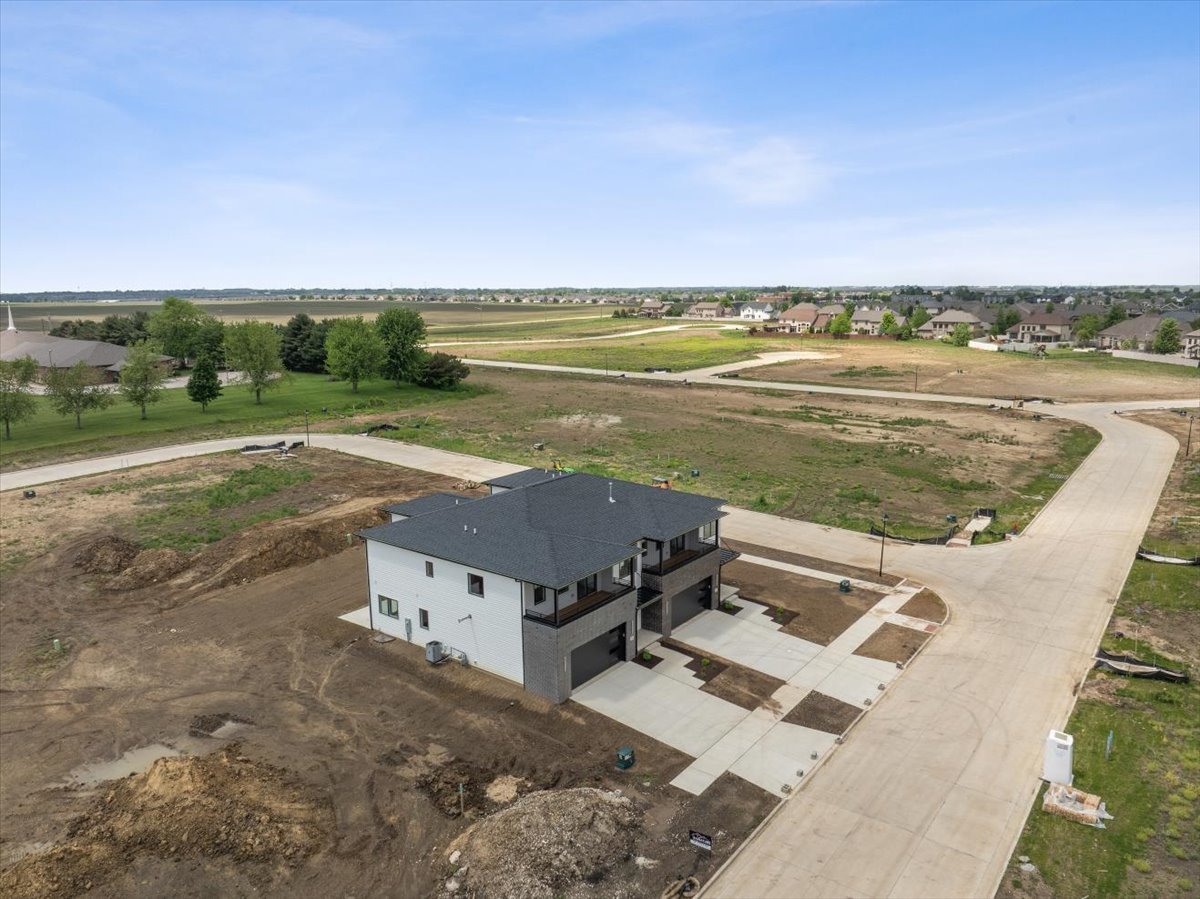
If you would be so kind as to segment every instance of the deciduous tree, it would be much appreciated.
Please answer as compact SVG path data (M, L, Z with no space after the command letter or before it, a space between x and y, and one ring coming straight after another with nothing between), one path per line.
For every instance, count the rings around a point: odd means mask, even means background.
M45 376L46 394L54 411L61 415L75 415L77 430L82 428L81 417L83 412L107 408L115 402L114 396L105 387L101 375L82 361L67 369L50 369Z
M422 317L416 310L406 307L388 308L377 317L375 327L386 348L386 356L383 366L382 373L399 385L405 382L416 380L425 359L424 345L426 337L426 326Z
M359 316L343 318L335 322L329 330L326 340L326 369L336 377L350 381L353 392L357 392L359 382L372 377L380 371L386 358L386 347L374 327Z
M948 338L949 342L955 346L960 347L966 347L971 339L972 335L971 328L964 322L959 322L954 327Z
M896 335L899 331L900 327L894 313L890 310L885 310L881 318L880 330L884 334L890 336Z
M11 424L31 417L36 411L36 402L29 388L37 374L37 363L30 355L19 359L0 361L0 418L4 425L4 437L11 440Z
M118 389L128 402L141 408L141 419L147 419L147 405L159 402L163 391L163 383L167 375L166 369L160 361L161 347L157 342L144 340L128 349L124 363L120 371Z
M996 320L991 329L992 334L997 335L1001 335L1005 334L1020 323L1022 319L1021 313L1009 305L997 311Z
M151 314L147 326L150 335L161 344L164 353L178 359L185 364L188 358L197 354L197 340L201 326L208 316L194 303L172 296L166 298L158 310Z
M225 343L226 362L229 368L240 372L242 381L254 392L256 404L260 404L262 391L276 385L282 368L280 357L280 336L272 325L256 321L246 321L226 328Z

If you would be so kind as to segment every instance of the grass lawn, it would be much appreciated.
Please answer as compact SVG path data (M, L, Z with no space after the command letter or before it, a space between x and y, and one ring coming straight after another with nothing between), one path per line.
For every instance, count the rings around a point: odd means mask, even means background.
M1200 683L1193 663L1191 684L1177 685L1093 672L1065 730L1075 737L1075 785L1102 796L1114 818L1103 830L1092 829L1042 812L1037 802L1018 844L1016 855L1028 855L1056 896L1192 896L1200 886ZM1118 618L1133 616L1136 608L1168 629L1188 621L1192 634L1200 617L1200 568L1160 565L1136 561L1114 612ZM1147 643L1148 628L1136 638L1107 635L1101 643L1106 650L1128 652L1170 668L1186 667L1176 653L1152 650ZM1021 873L1010 868L1002 895L1023 896ZM1103 758L1108 732L1115 734L1112 758Z
M202 413L198 404L190 401L184 389L164 390L161 401L149 408L147 421L139 420L140 410L119 398L111 408L83 415L82 429L75 429L73 417L55 415L46 399L38 397L38 413L31 419L12 426L13 439L0 442L0 468L27 467L71 457L106 454L177 442L189 442L228 435L303 429L306 408L312 424L319 429L341 419L366 413L446 406L479 395L484 390L468 381L455 391L430 390L408 385L398 388L389 381L377 380L361 383L358 393L352 393L349 383L330 381L325 375L292 374L273 390L264 391L262 404L257 406L249 388L227 385L222 395Z

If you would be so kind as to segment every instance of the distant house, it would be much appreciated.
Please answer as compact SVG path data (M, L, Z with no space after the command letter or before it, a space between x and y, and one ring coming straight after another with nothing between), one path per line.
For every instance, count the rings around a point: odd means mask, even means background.
M818 316L818 308L815 304L807 303L799 303L783 312L780 316L780 323L784 330L793 333L807 333L813 330L813 326Z
M1023 343L1053 343L1069 341L1072 335L1071 322L1066 315L1056 312L1038 312L1030 315L1008 330L1007 334L1011 341Z
M654 299L649 299L644 301L639 309L637 314L643 317L658 318L663 316L669 307L660 300Z
M927 339L935 339L951 335L958 324L965 324L969 327L972 337L978 337L983 333L984 329L982 321L972 313L961 310L951 309L943 312L928 321L917 329L918 336Z
M1097 339L1098 346L1102 349L1120 349L1130 345L1136 349L1148 349L1155 337L1163 317L1155 314L1147 314L1121 321L1099 332Z
M690 307L684 315L689 318L708 319L715 319L727 317L727 310L718 302L699 302Z
M922 308L931 313L937 313L942 311L947 307L943 299L924 294L893 294L890 298L889 302L901 308L912 306Z
M775 317L775 307L772 303L762 302L748 302L740 304L738 312L738 317L743 321L763 322L771 320Z
M1200 359L1200 328L1185 334L1183 340L1183 353L1186 358L1193 359Z
M889 310L883 307L873 309L864 307L858 309L852 314L851 323L853 331L859 334L875 336L883 334L882 325L883 317ZM905 321L904 317L893 312L898 325L902 325Z

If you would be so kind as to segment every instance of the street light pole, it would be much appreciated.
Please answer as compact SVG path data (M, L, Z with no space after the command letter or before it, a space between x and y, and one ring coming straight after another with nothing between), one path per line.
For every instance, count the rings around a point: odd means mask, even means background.
M883 568L884 548L886 541L886 527L888 520L888 516L885 512L882 517L883 527L882 529L880 555L879 572L880 579L883 575Z
M1187 441L1187 445L1185 451L1185 458L1190 457L1190 449L1193 424L1194 426L1195 415L1192 413L1189 417L1189 425Z
M310 446L309 420L308 411L306 408L304 412L305 419L306 439L305 443L306 447Z

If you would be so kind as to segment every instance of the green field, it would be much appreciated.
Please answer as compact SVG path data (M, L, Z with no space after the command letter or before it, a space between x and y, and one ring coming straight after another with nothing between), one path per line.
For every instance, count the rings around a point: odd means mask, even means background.
M691 330L633 337L626 340L598 341L592 343L523 348L466 348L463 354L477 358L635 372L655 367L684 371L751 359L759 353L801 349L806 349L793 339L752 337L742 330L716 330L711 327L698 332Z
M75 429L73 418L56 415L45 398L37 398L39 408L36 417L13 426L13 439L0 441L0 468L24 467L76 457L108 454L153 446L233 435L303 430L305 409L314 428L338 427L344 419L369 413L407 410L432 405L449 405L479 395L483 389L468 382L455 391L430 390L409 385L399 388L389 381L377 380L361 383L358 393L352 393L349 383L330 381L325 375L289 374L277 388L263 392L263 403L256 406L251 390L230 384L205 413L180 389L165 390L161 401L149 407L149 417L143 422L138 409L120 399L109 409L83 415L83 429Z

